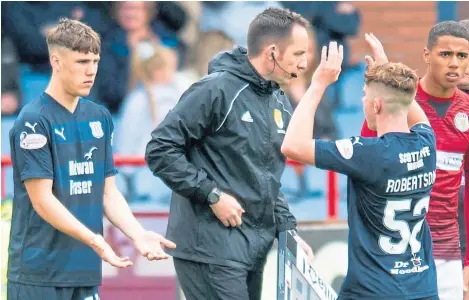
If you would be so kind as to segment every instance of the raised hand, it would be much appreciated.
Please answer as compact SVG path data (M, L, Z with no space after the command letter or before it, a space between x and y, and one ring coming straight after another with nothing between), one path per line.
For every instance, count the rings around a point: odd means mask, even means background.
M379 39L372 33L368 34L369 33L365 34L365 39L367 43L371 50L372 54L373 57L369 56L365 56L365 60L369 68L375 65L379 65L384 64L389 62L383 46Z
M335 82L338 78L341 71L341 67L343 60L343 45L338 46L337 42L330 42L328 47L325 46L322 48L321 59L320 63L313 75L312 80L312 84L319 84L327 86Z

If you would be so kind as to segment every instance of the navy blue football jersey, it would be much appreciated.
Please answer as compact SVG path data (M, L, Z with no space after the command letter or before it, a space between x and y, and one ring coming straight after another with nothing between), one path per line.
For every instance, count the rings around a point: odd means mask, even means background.
M40 98L28 104L23 108L10 132L10 142L14 181L13 211L9 249L8 280L20 283L49 286L95 286L101 284L101 259L89 246L57 230L42 219L35 211L25 188L24 181L31 178L53 179L53 194L75 217L94 232L102 234L103 228L103 199L105 178L116 174L112 156L113 123L109 112L103 107L85 99L80 99L73 114L47 94L43 93Z
M347 197L349 234L348 241L348 271L339 295L340 299L417 299L437 295L436 267L432 253L432 242L428 224L425 218L429 206L430 192L435 181L436 167L436 140L432 128L424 124L416 124L409 133L389 133L377 138L369 138L353 137L349 139L334 141L316 141L315 159L317 167L348 175Z

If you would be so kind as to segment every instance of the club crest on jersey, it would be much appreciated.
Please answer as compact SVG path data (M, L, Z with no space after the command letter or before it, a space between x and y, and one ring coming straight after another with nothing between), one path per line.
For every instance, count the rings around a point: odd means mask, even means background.
M469 119L467 114L462 112L458 112L460 113L457 113L454 119L455 126L458 130L462 132L466 132L469 128Z
M282 112L278 109L274 109L273 113L274 115L274 119L279 129L283 129L284 125L282 114Z
M99 139L100 138L104 136L104 133L102 129L101 122L99 121L93 121L95 122L90 122L89 125L92 131L93 136Z

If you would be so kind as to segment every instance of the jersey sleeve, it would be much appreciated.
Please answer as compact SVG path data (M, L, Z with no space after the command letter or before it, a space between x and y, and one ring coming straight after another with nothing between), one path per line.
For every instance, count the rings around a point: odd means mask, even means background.
M417 123L419 124L415 124L409 131L414 132L418 134L429 143L435 144L435 149L436 147L436 136L434 130L428 124L422 123Z
M106 129L107 127L106 138L106 144L105 171L105 176L107 177L114 176L119 173L118 172L114 165L113 152L114 129L114 124L111 116L109 112L110 111L105 110L106 122L107 124Z
M11 155L13 160L13 166L19 173L22 181L33 178L50 179L54 179L54 173L51 146L51 140L50 127L46 117L39 112L25 112L19 116L10 134Z
M376 166L375 153L381 152L379 139L373 138L363 138L355 136L349 139L345 139L334 141L315 140L315 156L316 166L321 169L329 170L350 176L352 178L370 182L376 180L379 176L380 168Z

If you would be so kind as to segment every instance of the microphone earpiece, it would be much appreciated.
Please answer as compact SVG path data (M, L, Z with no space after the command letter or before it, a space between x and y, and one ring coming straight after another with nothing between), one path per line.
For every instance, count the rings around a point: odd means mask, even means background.
M291 78L296 78L298 77L296 73L289 73L279 65L275 58L274 53L275 52L271 52L271 55L273 59L275 64L278 65L281 70L287 74L291 76Z

